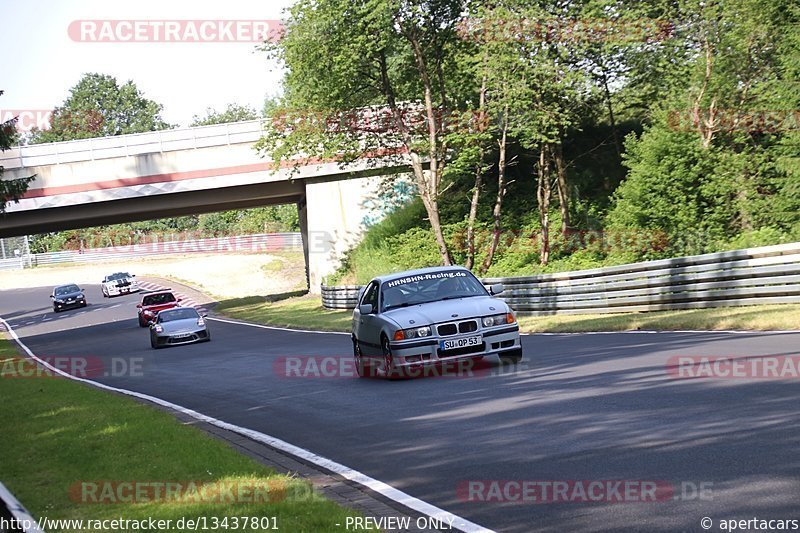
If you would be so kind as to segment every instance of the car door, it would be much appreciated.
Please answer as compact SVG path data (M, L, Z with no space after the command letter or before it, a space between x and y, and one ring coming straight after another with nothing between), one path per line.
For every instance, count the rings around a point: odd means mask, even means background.
M373 308L373 312L369 314L362 314L357 307L354 313L354 320L355 334L363 355L372 357L381 355L380 340L380 326L378 316L378 293L379 285L377 281L373 281L366 288L358 305L372 304Z

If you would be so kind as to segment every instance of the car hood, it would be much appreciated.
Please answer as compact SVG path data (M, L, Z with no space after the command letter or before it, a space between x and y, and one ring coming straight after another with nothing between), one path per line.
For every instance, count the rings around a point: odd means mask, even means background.
M71 298L77 298L77 297L82 295L83 293L79 291L75 291L77 292L72 292L55 296L55 299L59 300L63 300Z
M451 300L440 301L394 309L384 312L384 316L393 320L403 329L416 326L421 326L445 322L459 321L459 320L507 312L508 307L504 301L490 296L483 297L473 297Z
M177 333L187 331L195 331L203 326L197 326L197 319L180 319L159 324L163 327L164 333Z
M152 312L156 312L167 309L173 308L179 306L178 302L170 302L170 303L155 305L143 305L141 309Z

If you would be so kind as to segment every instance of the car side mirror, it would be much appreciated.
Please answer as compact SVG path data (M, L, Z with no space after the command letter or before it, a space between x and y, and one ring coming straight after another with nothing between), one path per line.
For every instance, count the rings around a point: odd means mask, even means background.
M52 295L48 296L52 299L54 299L54 295L50 294Z
M372 304L362 304L358 307L360 314L365 315L372 314L374 310L374 308Z
M141 308L142 306L141 304L137 304L136 306L137 308Z
M490 286L490 293L493 295L498 295L504 292L504 286L502 283L498 283Z
M85 292L85 289L81 288L83 289L80 289L80 292Z
M132 275L129 277L133 277L131 278L136 277L136 275Z
M207 312L206 314L205 314L200 315L204 318L208 316Z

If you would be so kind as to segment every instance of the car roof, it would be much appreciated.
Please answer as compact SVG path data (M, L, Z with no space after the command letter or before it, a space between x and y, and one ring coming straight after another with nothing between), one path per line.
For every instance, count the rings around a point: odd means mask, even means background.
M444 271L450 271L455 270L459 271L470 272L470 270L461 266L439 266L437 267L430 267L387 274L374 278L374 281L377 281L381 283L397 279L411 276L427 274Z
M74 286L80 288L78 284L76 283L69 283L60 285L54 287L54 290L57 289L65 287L70 287Z
M172 290L160 290L162 291L158 291L148 292L142 293L142 298L149 296L155 295L166 294L172 294L174 295Z
M174 307L167 309L162 310L157 313L159 315L164 314L168 314L174 312L178 312L186 310L190 310L193 311L199 315L199 312L194 307L186 306L187 307L181 306L177 306L179 307Z

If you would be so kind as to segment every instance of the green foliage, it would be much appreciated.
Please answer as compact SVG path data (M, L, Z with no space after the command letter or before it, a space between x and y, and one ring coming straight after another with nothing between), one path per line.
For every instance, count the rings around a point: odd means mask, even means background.
M207 107L205 116L198 115L194 115L193 119L190 126L202 126L251 120L259 118L258 112L251 107L230 103L224 111L218 112L214 109Z
M29 183L34 179L31 177L13 180L2 180L3 168L4 167L0 166L0 214L4 213L7 202L18 200L23 193L27 190ZM16 129L16 117L0 124L0 152L8 150L18 139L18 135ZM0 90L0 96L4 92Z
M70 91L69 97L59 106L54 108L49 129L32 131L30 140L32 144L138 133L171 128L169 124L163 121L160 114L164 106L146 98L131 80L120 85L113 76L93 73L85 75Z

